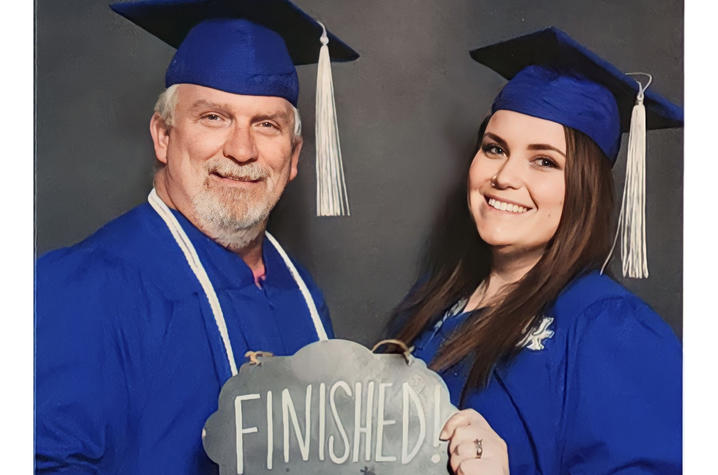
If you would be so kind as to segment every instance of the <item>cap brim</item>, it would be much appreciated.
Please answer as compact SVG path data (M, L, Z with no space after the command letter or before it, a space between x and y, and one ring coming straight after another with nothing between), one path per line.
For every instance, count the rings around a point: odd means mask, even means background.
M478 62L492 69L507 79L511 79L524 68L530 65L545 65L560 70L583 76L608 88L613 94L616 100L621 118L621 130L625 132L629 129L631 113L639 88L635 80L569 37L566 33L556 28L552 27L537 32L470 51L471 57ZM657 129L679 127L683 125L683 109L649 88L645 93L644 103L646 108L646 125L648 129ZM646 78L639 78L644 84Z
M294 65L312 64L318 61L322 26L310 16L287 0L140 0L142 1L116 3L109 6L116 12L177 49L191 28L202 21L211 18L243 18L276 31L283 37ZM330 55L333 61L349 61L357 59L360 55L328 30Z

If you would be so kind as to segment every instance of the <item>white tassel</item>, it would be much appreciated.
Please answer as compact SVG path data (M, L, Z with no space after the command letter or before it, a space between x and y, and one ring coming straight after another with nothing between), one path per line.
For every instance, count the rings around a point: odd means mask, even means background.
M639 91L632 112L628 142L625 180L617 231L610 254L604 263L601 273L605 268L613 252L619 232L621 237L621 248L622 274L631 278L645 278L649 276L647 261L645 222L645 206L646 198L645 185L646 163L646 121L645 108L643 104L644 93L650 84L652 78L648 75L650 79L645 87L639 82Z
M330 57L328 47L328 39L324 25L320 23L323 29L317 74L316 107L315 127L316 147L317 205L317 216L349 216L350 212L342 162L334 96Z

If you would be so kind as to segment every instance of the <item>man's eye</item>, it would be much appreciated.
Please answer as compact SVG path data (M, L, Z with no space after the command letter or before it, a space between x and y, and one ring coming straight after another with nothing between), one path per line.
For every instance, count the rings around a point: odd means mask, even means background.
M207 113L200 116L201 120L201 121L207 124L216 125L223 123L225 118L221 115L216 113Z
M267 121L262 121L264 122L260 122L259 125L260 127L269 128L276 128L276 126L274 123Z

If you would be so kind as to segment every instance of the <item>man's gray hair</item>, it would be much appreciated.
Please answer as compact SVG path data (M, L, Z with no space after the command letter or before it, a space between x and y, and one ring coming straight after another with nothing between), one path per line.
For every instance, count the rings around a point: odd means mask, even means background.
M154 106L154 112L157 113L168 127L172 127L174 124L174 114L177 102L177 89L180 84L173 84L160 94ZM300 115L297 108L290 104L292 108L294 116L294 120L293 141L300 137L302 128Z

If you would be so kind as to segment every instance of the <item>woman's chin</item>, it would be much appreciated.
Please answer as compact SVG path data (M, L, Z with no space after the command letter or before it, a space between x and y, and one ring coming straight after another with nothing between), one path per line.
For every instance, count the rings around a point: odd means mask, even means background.
M501 240L497 239L491 241L485 240L491 249L491 253L495 258L499 257L506 262L514 260L518 260L523 261L527 259L532 261L537 261L543 254L546 248L546 244L534 243L530 243L506 239Z
M477 230L482 240L493 249L495 247L500 249L505 248L521 247L522 244L521 239L513 229L508 230L506 229L501 229L497 227L489 227L477 226Z

